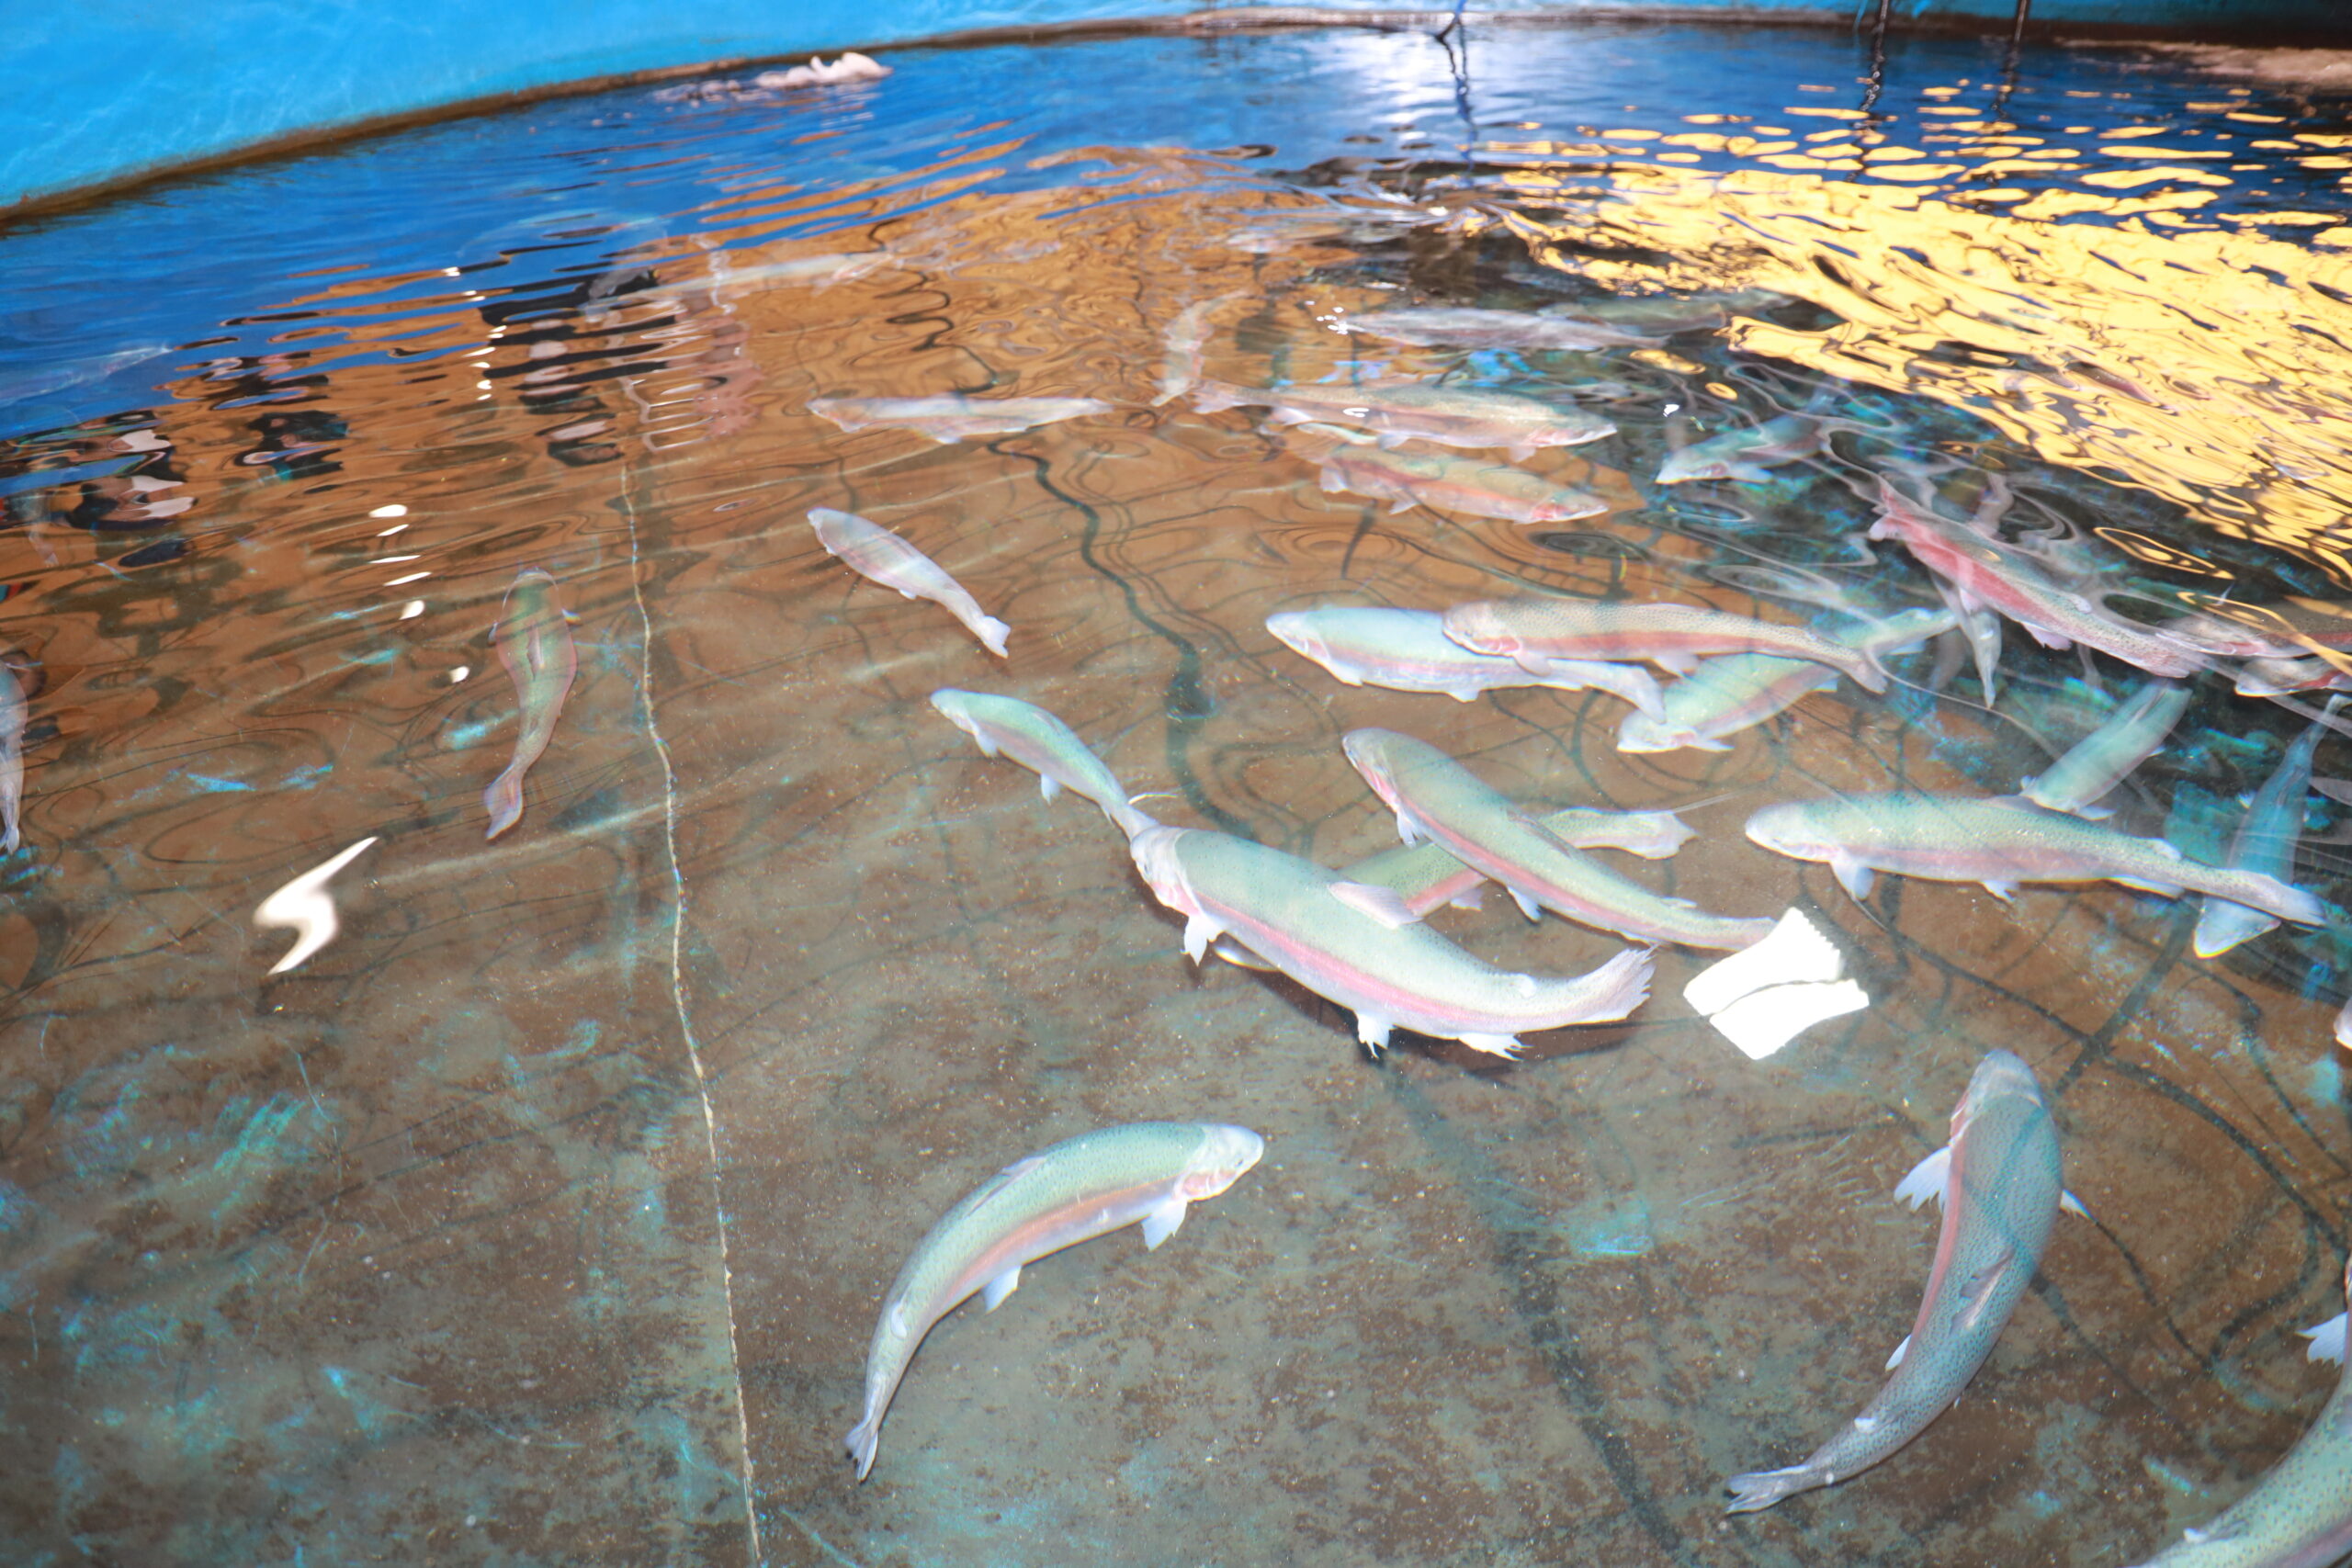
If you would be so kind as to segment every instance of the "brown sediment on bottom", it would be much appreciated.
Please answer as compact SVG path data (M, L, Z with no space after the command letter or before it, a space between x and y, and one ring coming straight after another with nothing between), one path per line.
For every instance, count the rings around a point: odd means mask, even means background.
M808 58L805 51L725 58L582 78L463 99L279 134L220 152L140 167L93 184L24 197L0 208L0 234L15 222L81 209L143 186L271 158L312 152L386 133L624 87L762 68ZM1154 36L1218 36L1331 28L1395 31L1441 29L1456 18L1452 9L1242 6L1227 9L984 28L897 40L842 45L866 53L992 47L1008 43ZM2151 46L2179 51L2208 69L2227 69L2276 81L2352 84L2352 51L2223 47L2212 39L2244 36L2244 30L2117 24L2041 23L2028 18L2025 35L2041 39L2090 42L2165 39ZM1736 5L1605 3L1499 12L1467 11L1463 19L1483 29L1544 28L1570 24L1707 23L1722 26L1855 27L1851 7L1760 8ZM2008 34L2010 21L1980 17L1928 16L1889 18L1893 29L1911 33ZM2314 75L2315 66L2291 62L2337 61L2337 75Z

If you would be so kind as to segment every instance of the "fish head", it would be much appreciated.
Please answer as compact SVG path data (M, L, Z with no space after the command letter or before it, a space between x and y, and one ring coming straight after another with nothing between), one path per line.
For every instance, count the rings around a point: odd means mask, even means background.
M2043 1103L2041 1089L2032 1069L2021 1057L2003 1048L1990 1051L1978 1066L1951 1119L1951 1134L1956 1140L1966 1124L2001 1099L2021 1097L2038 1107Z
M1329 647L1317 630L1310 612L1279 612L1266 617L1265 626L1269 633L1289 649L1317 663L1325 662L1330 656Z
M1657 483L1667 484L1718 479L1728 477L1728 464L1720 457L1708 456L1692 447L1671 453L1661 465L1657 477Z
M1130 853L1140 875L1159 900L1171 910L1189 915L1197 912L1183 873L1178 847L1182 835L1193 830L1157 824L1138 830L1129 840Z
M1510 628L1507 604L1498 601L1476 601L1453 606L1444 613L1441 625L1445 637L1472 651L1508 657L1518 650L1521 639Z
M941 688L932 694L928 701L935 710L962 730L978 736L978 724L968 709L967 700L971 694L954 688Z
M1540 446L1576 446L1600 439L1616 433L1617 427L1613 423L1598 415L1577 411L1563 411L1555 420L1539 425L1532 435Z
M1350 731L1343 739L1343 750L1350 762L1381 799L1393 808L1396 807L1396 785L1386 752L1389 744L1397 738L1395 732L1374 727Z
M1744 829L1748 839L1759 846L1796 859L1827 863L1845 847L1838 837L1820 819L1808 802L1792 802L1766 807L1751 816Z
M1265 1149L1262 1136L1246 1128L1229 1124L1207 1124L1204 1129L1204 1137L1178 1184L1179 1193L1188 1201L1201 1201L1221 1194L1259 1162Z

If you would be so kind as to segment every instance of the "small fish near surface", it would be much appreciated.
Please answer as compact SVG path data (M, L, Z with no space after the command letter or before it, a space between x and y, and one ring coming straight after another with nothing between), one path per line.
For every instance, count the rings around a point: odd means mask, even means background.
M1350 315L1340 323L1349 331L1413 345L1498 349L1580 351L1621 347L1657 347L1664 339L1602 322L1568 316L1487 309L1442 307L1407 307Z
M1049 803L1064 786L1097 805L1113 825L1129 838L1154 821L1135 807L1114 773L1058 717L1041 706L1015 698L944 687L931 694L932 706L976 740L985 756L1004 756L1038 774L1041 794Z
M1760 288L1696 293L1685 296L1642 296L1566 301L1540 308L1538 315L1588 321L1663 336L1724 327L1734 316L1774 310L1795 302L1793 297Z
M990 1312L1017 1288L1023 1267L1057 1251L1131 1224L1140 1224L1147 1249L1155 1249L1181 1227L1190 1204L1216 1197L1256 1165L1263 1155L1263 1139L1246 1128L1225 1124L1154 1122L1112 1127L1066 1139L1008 1167L957 1202L923 1236L897 1276L884 1302L867 1355L862 1416L844 1439L862 1482L875 1464L883 1418L922 1341L940 1318L977 1292Z
M1467 866L1433 842L1386 849L1344 868L1339 874L1345 879L1396 890L1411 912L1420 917L1448 905L1477 908L1487 876ZM1577 850L1606 848L1653 860L1673 857L1696 833L1672 811L1618 811L1568 807L1536 818L1538 827Z
M1677 673L1689 673L1705 655L1766 653L1827 665L1842 671L1870 692L1885 692L1888 679L1867 652L1802 627L1764 622L1718 610L1672 604L1631 604L1558 598L1475 601L1447 610L1442 625L1447 637L1473 651L1510 658L1537 671L1551 659L1647 660Z
M2329 726L2315 721L2290 746L2278 767L2255 795L2225 855L2228 867L2283 881L2291 872L2307 810L2314 750ZM2200 958L2215 957L2275 927L2279 921L2262 910L2208 896L2192 935L2191 949Z
M2013 1053L1995 1049L1979 1064L1951 1120L1950 1143L1916 1167L1895 1191L1916 1208L1931 1197L1942 1201L1941 1226L1925 1295L1912 1330L1887 1362L1894 1374L1865 1409L1799 1465L1730 1477L1729 1514L1759 1510L1796 1493L1833 1484L1886 1459L1916 1438L1955 1401L1992 1351L1997 1337L2033 1278L2062 1202L2080 1212L2064 1191L2057 1130L2031 1068Z
M1243 296L1228 294L1200 300L1186 307L1170 323L1166 333L1162 372L1157 395L1151 400L1151 406L1162 406L1191 390L1200 380L1203 352L1210 333L1209 316L1218 306Z
M1715 751L1730 750L1728 738L1770 719L1810 694L1834 686L1838 672L1817 662L1758 654L1735 654L1710 659L1664 690L1662 715L1629 714L1620 725L1615 749L1630 754L1652 754L1685 749ZM1862 628L1846 640L1876 660L1951 628L1956 618L1948 611L1914 608Z
M1349 880L1311 862L1224 833L1155 826L1130 840L1130 853L1148 886L1164 906L1186 917L1184 949L1197 964L1218 939L1228 936L1250 954L1357 1016L1358 1039L1376 1055L1397 1026L1506 1057L1519 1054L1518 1033L1623 1019L1645 999L1652 968L1648 951L1627 949L1584 976L1542 976L1498 970L1427 929L1393 889Z
M1440 612L1385 608L1334 606L1305 611L1279 612L1267 617L1266 629L1286 646L1320 665L1343 683L1408 692L1443 693L1467 704L1487 690L1536 686L1565 690L1608 689L1646 713L1661 711L1657 681L1637 665L1592 660L1553 660L1538 673L1510 659L1475 653L1443 635Z
M484 802L490 816L486 838L494 839L515 824L524 810L523 784L526 773L545 751L577 671L577 654L567 613L557 597L555 580L540 568L527 568L520 571L505 594L494 637L498 654L515 688L521 713L521 727L510 763L485 790Z
M914 430L943 445L982 436L1017 433L1046 424L1111 413L1114 406L1098 399L1038 397L986 399L959 394L943 394L922 397L819 398L809 400L808 409L850 434L874 427Z
M1471 868L1501 884L1531 919L1547 908L1572 920L1646 942L1717 949L1747 948L1771 932L1774 919L1715 916L1683 899L1665 897L1625 878L1550 831L1444 752L1417 739L1385 729L1365 728L1349 732L1342 744L1350 761L1396 817L1400 835L1408 844L1428 837Z
M811 509L808 518L826 551L865 577L910 599L927 599L946 607L992 654L1007 658L1008 624L986 614L968 592L928 556L894 533L858 515L829 508Z
M1374 446L1336 448L1323 458L1319 482L1324 492L1347 491L1392 502L1393 513L1421 506L1468 515L1531 525L1574 520L1607 512L1610 502L1592 492L1558 485L1515 468L1442 454L1394 451Z
M2151 680L2093 732L2066 751L2054 765L2041 775L2024 780L2019 794L2036 806L2096 820L2111 816L2112 809L2097 805L2160 747L2189 704L2191 690L2171 681Z
M1409 378L1384 378L1359 383L1306 383L1276 389L1252 389L1204 379L1194 390L1194 407L1206 413L1237 407L1268 407L1278 425L1319 422L1356 425L1374 432L1381 445L1392 446L1410 438L1462 448L1503 448L1522 461L1543 447L1581 445L1615 434L1613 423L1577 407L1563 408L1535 398L1473 388L1442 387Z
M2189 860L2165 840L2134 837L2070 816L2042 810L2013 797L1971 797L1918 794L1885 794L1769 806L1748 818L1747 835L1761 847L1801 860L1826 863L1853 897L1867 897L1876 871L1945 882L1977 882L1997 897L2009 899L2020 884L2110 881L2170 897L2192 890L2248 905L2300 924L2324 924L2328 907L2312 894L2260 873L2211 866Z
M1665 485L1696 481L1728 479L1757 483L1769 482L1770 467L1816 455L1823 448L1819 423L1798 414L1782 414L1750 429L1724 433L1671 453L1661 467L1656 481Z

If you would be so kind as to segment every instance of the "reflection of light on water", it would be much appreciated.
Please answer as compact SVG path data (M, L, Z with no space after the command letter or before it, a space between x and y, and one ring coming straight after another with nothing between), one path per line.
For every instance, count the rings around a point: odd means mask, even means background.
M336 909L324 886L334 874L378 840L372 835L349 847L318 867L293 879L266 898L255 910L254 924L264 928L283 927L296 931L298 941L267 972L274 976L297 966L333 940L340 929Z

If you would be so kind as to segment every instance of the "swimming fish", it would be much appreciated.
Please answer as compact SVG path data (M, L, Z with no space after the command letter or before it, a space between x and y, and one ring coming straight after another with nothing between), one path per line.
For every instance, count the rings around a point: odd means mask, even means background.
M1614 423L1581 409L1558 407L1533 398L1471 388L1440 387L1408 378L1386 378L1354 384L1312 383L1261 389L1204 379L1194 390L1194 405L1204 412L1244 406L1271 407L1275 423L1291 424L1319 421L1358 425L1375 432L1381 446L1393 446L1409 438L1464 448L1503 447L1521 461L1545 446L1581 445L1615 433Z
M2352 689L2352 675L2341 665L2352 665L2352 660L2340 654L2332 658L2318 656L2299 659L2260 658L2247 660L2238 670L2233 689L2241 695L2268 697L2312 691Z
M1228 294L1196 301L1181 311L1167 329L1162 372L1158 394L1151 400L1151 406L1162 406L1191 389L1200 379L1203 350L1209 337L1209 314L1221 305L1240 296Z
M1417 739L1382 728L1359 728L1345 735L1342 747L1351 764L1396 814L1400 835L1408 843L1430 838L1468 866L1502 884L1530 919L1547 908L1567 919L1643 941L1709 948L1736 949L1749 946L1770 932L1774 919L1713 916L1684 899L1665 897L1623 877L1543 828L1513 803L1444 753Z
M2038 807L2101 820L2113 812L2096 804L2110 793L2163 743L2191 700L2190 689L2168 681L2152 679L2092 733L2068 750L2049 771L2023 781L2020 795Z
M1515 659L1532 670L1542 670L1540 660L1553 658L1647 660L1677 673L1687 673L1710 654L1764 653L1808 660L1839 669L1870 692L1885 692L1888 679L1867 653L1800 626L1772 624L1713 609L1673 604L1629 604L1559 598L1473 601L1446 611L1442 624L1445 636L1473 651Z
M1883 1461L1912 1440L1955 1401L1984 1360L2035 1272L2064 1194L2057 1131L2031 1069L2019 1056L1995 1049L1979 1064L1951 1121L1951 1142L1915 1168L1895 1190L1916 1207L1932 1196L1942 1202L1941 1226L1925 1295L1913 1328L1887 1363L1895 1373L1861 1413L1798 1466L1731 1476L1729 1514L1758 1510L1795 1493L1835 1483Z
M820 293L836 282L847 282L893 264L898 260L888 249L862 252L815 254L747 267L731 268L722 273L714 267L712 284L722 288L756 283L812 286Z
M1477 908L1487 878L1432 842L1387 849L1340 869L1343 879L1390 888L1397 893L1410 911L1419 917L1448 905ZM1576 849L1609 848L1649 859L1671 858L1695 834L1673 811L1614 811L1569 807L1538 818L1536 825Z
M1660 346L1664 339L1577 317L1487 309L1441 307L1409 307L1348 315L1341 323L1346 330L1396 342L1427 346L1581 351L1605 348Z
M2209 660L2199 649L2165 630L2127 621L2052 579L2041 558L1966 525L1949 522L1912 504L1882 478L1880 515L1867 534L1872 539L1897 539L1927 569L1951 585L1957 608L1990 607L2020 625L2043 646L2062 651L2077 643L2099 649L2158 676L2184 677L2205 668Z
M1731 750L1726 738L1765 722L1813 692L1834 686L1838 673L1816 662L1758 654L1736 654L1710 659L1664 689L1662 715L1629 714L1620 725L1615 749L1627 753L1657 753L1683 749L1720 751ZM1952 627L1956 619L1949 611L1912 608L1863 626L1844 640L1876 660Z
M783 90L879 79L893 73L891 69L857 51L844 51L831 64L813 54L806 64L795 65L785 71L762 72L752 80L761 88Z
M2291 872L2306 814L2313 752L2328 726L2314 722L2289 747L2278 768L2256 792L2227 851L2226 865L2283 881ZM2279 922L2266 913L2210 896L2204 902L2192 939L2192 951L2202 959L2217 956L2275 927Z
M2214 867L2189 860L2165 840L2132 837L2074 817L2047 812L2010 797L1985 798L1894 793L1770 806L1751 816L1745 831L1761 847L1799 859L1827 863L1842 886L1858 899L1868 896L1875 871L1942 881L1977 882L1998 897L2010 898L2020 883L2110 880L2156 894L2177 897L2187 888L2260 908L2299 924L2324 924L2327 907L2309 892L2256 872Z
M1006 658L1010 626L984 613L970 593L929 557L894 533L858 515L828 508L811 509L808 516L824 548L861 575L906 597L927 599L944 606L992 653Z
M1815 455L1823 448L1818 423L1798 414L1782 414L1749 429L1726 432L1671 453L1660 468L1656 482L1668 485L1698 480L1731 479L1759 483L1770 480L1770 467Z
M1041 795L1049 802L1065 786L1097 805L1113 825L1130 837L1153 820L1133 807L1125 789L1105 763L1050 711L1020 699L944 687L931 694L933 707L973 738L986 756L1002 755L1038 773Z
M1319 664L1343 683L1409 692L1445 693L1466 704L1490 689L1544 686L1563 690L1600 689L1614 693L1645 712L1661 712L1657 679L1636 665L1571 660L1548 660L1539 672L1511 659L1471 652L1444 635L1439 612L1367 607L1332 606L1305 611L1279 612L1266 617L1267 629L1287 647Z
M2352 1553L2352 1369L2339 1375L2335 1390L2297 1443L2239 1501L2203 1526L2186 1530L2182 1539L2135 1568L2327 1568ZM2343 1359L2344 1315L2315 1330L2302 1331L2313 1340L2310 1359ZM2352 1299L2352 1269L2346 1269L2346 1298Z
M1155 1249L1181 1227L1189 1204L1219 1196L1260 1161L1265 1145L1259 1134L1229 1124L1153 1122L1110 1127L1063 1140L1001 1170L957 1202L924 1235L889 1288L873 1336L866 1361L863 1416L844 1439L862 1482L875 1463L883 1417L921 1342L937 1321L977 1292L991 1312L1017 1287L1023 1268L1057 1251L1137 1223L1148 1249Z
M1442 454L1391 451L1375 446L1337 447L1321 460L1320 487L1326 492L1347 491L1392 502L1392 513L1421 505L1474 516L1526 524L1568 521L1606 512L1610 503L1589 491L1553 483L1515 468Z
M521 727L510 763L485 790L484 802L490 815L486 838L493 839L518 821L524 808L523 784L526 773L545 751L577 671L577 655L566 612L555 594L555 579L538 568L521 570L504 596L494 638L499 656L515 688L521 711Z
M22 739L28 714L23 690L11 668L0 663L0 853L13 852L21 844L20 818L23 785Z
M1645 999L1653 964L1648 950L1627 949L1590 973L1574 977L1538 976L1496 969L1427 929L1392 889L1348 880L1311 862L1232 836L1209 830L1153 827L1130 840L1130 852L1143 878L1164 906L1187 917L1184 951L1199 963L1212 942L1228 934L1245 949L1317 994L1357 1014L1358 1039L1376 1055L1397 1026L1504 1056L1517 1055L1520 1032L1623 1019Z
M1687 296L1643 296L1567 301L1542 307L1538 315L1585 321L1665 336L1693 331L1720 329L1734 316L1775 309L1793 302L1792 297L1758 288L1728 291L1694 293Z
M872 428L902 428L916 431L943 445L986 435L1015 433L1049 423L1114 412L1114 405L1097 399L1037 397L985 399L952 393L911 398L822 398L810 400L807 408L849 433Z

